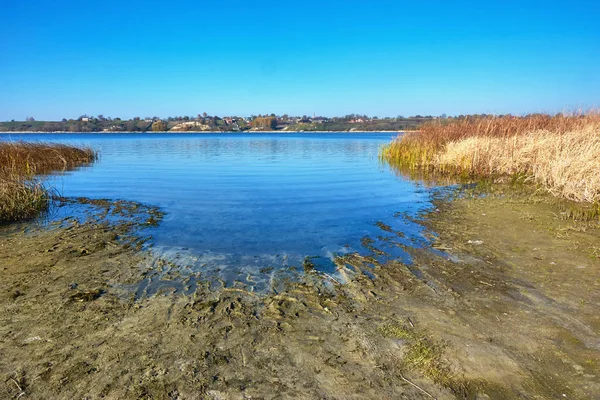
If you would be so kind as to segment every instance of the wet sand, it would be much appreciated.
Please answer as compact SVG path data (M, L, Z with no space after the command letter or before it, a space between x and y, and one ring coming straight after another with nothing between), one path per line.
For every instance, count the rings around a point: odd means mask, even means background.
M597 223L579 223L562 219L555 206L526 197L510 198L489 196L438 202L438 210L422 219L435 237L434 249L409 249L415 262L411 267L398 262L379 264L375 258L349 255L337 260L340 274L347 276L348 284L310 270L297 282L279 282L276 291L261 295L238 289L212 290L200 280L190 294L168 290L150 297L136 298L134 289L155 267L154 256L140 248L144 238L140 227L160 222L157 210L131 204L98 204L97 215L82 223L68 221L56 229L5 234L0 237L0 398L91 398L215 399L274 398L337 399L565 398L588 399L600 392L600 318L597 312L600 301L600 230ZM105 218L115 212L124 218Z

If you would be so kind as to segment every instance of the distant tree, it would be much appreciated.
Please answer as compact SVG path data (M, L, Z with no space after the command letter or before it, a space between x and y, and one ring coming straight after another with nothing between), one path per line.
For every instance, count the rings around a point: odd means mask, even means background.
M126 122L125 123L125 130L131 132L138 131L139 129L137 125L137 122L133 120L131 120ZM138 120L139 122L139 119Z
M36 120L32 117L28 117L27 116L26 121L30 122L34 122Z
M203 112L202 116L205 118L209 117L207 116L209 115L205 112Z
M277 124L277 119L274 117L256 117L252 122L253 129L254 128L259 129L272 130L276 128Z
M61 122L64 123L68 122L67 121L67 119L66 118L62 118Z
M42 128L44 131L49 132L58 131L63 129L60 123L56 122L46 122Z
M152 125L152 131L157 132L162 132L167 130L167 127L165 123L159 120L157 121L155 121Z

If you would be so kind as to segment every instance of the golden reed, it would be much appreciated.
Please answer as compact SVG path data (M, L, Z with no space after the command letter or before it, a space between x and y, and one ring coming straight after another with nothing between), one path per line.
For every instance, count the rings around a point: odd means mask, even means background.
M33 217L48 207L50 196L48 190L40 181L35 179L36 175L49 173L53 171L70 169L82 164L93 162L96 158L96 153L90 149L58 144L15 142L0 142L0 223L14 221Z
M555 196L579 202L600 203L600 115L596 111L584 114L553 116L538 114L521 117L490 117L443 120L424 124L420 132L412 132L399 137L381 150L381 158L398 168L411 174L473 179L490 178L497 181L517 176L527 181L539 184Z

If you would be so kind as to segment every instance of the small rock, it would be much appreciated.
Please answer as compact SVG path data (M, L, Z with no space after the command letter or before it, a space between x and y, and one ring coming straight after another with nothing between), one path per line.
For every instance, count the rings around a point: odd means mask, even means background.
M468 240L468 244L471 244L480 245L484 243L482 240Z
M81 302L85 302L92 301L98 299L103 293L104 295L104 290L98 289L94 290L76 293L69 297L73 301Z

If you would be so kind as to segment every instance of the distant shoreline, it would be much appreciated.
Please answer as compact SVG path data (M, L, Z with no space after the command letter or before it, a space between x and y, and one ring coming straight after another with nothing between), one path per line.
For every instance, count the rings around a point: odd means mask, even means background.
M225 132L221 131L156 131L158 132L150 131L141 132L133 131L119 131L97 132L81 132L59 131L46 132L38 131L0 131L0 134L92 134L96 135L109 134L123 134L127 133L134 134L242 134L265 133L278 133L285 134L304 133L308 134L313 133L344 133L353 134L376 133L395 133L418 132L413 130L379 130L375 131L229 131Z

